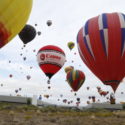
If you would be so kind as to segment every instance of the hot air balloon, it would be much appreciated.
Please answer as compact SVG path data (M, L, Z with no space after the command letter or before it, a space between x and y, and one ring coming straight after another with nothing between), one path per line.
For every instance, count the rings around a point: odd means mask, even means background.
M35 37L36 35L36 31L34 27L28 24L26 24L19 34L19 38L22 40L24 44L28 44L27 43L32 41Z
M18 90L16 88L15 93L18 93Z
M39 35L41 35L41 32L39 31L36 33Z
M74 42L68 42L68 44L67 45L70 50L72 50L74 48L75 44Z
M8 76L11 78L14 76L11 74Z
M67 103L67 99L63 99L63 103Z
M49 95L44 95L45 98L49 98Z
M49 87L48 85L48 89L51 89L50 85Z
M37 26L37 24L34 25Z
M79 70L70 70L72 71L68 72L66 77L67 81L70 86L74 91L78 91L80 87L81 87L85 80L85 76L83 72Z
M92 96L92 101L94 104L96 100L95 96Z
M75 99L79 102L80 100L80 98Z
M66 68L64 69L66 73L67 73L75 68L72 66L66 66L68 67L64 67Z
M49 79L51 79L51 77L59 71L64 64L65 62L65 55L64 51L60 48L56 46L52 45L48 45L43 47L38 51L37 56L38 63L40 67ZM50 82L48 79L48 83Z
M31 76L29 75L26 76L27 80L30 80Z
M23 90L21 89L23 88L19 88L19 91Z
M50 20L48 20L47 23L48 26L51 26L52 25L52 21Z
M93 97L90 96L87 98L91 99Z
M89 88L91 87L87 86L87 90L89 90Z
M1 1L0 2L0 48L1 48L5 45L13 38L19 33L24 26L26 22L28 19L32 6L32 0L20 0L22 1L16 0L3 0Z
M85 26L81 28L79 32L78 31L77 40L78 50L81 57L83 61L94 74L106 85L110 85L114 91L115 92L118 86L125 75L125 15L121 13L105 13L90 19L86 22Z
M99 87L97 87L98 92L100 95L105 97L109 92L108 91L104 91Z

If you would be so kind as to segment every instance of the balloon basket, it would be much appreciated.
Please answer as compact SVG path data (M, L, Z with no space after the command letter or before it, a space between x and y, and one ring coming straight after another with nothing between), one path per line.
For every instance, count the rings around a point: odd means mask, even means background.
M49 84L50 84L50 79L46 82Z

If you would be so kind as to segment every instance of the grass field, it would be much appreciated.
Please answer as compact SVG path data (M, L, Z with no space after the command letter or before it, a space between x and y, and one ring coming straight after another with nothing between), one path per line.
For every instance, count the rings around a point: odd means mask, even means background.
M61 107L53 107L51 106L39 108L34 106L21 104L11 103L2 103L4 102L0 103L0 125L125 125L125 110L117 111L112 111L101 109L89 109L82 111L81 111L78 109L73 109Z

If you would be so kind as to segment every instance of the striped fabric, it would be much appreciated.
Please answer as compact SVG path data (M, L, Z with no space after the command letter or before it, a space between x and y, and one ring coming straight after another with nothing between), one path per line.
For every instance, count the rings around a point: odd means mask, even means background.
M96 17L89 19L86 23L80 30L78 33L77 37L77 41L78 49L80 55L83 61L90 69L103 83L107 85L111 85L114 91L116 90L120 82L123 78L125 75L125 15L121 13L105 13ZM115 81L113 82L110 81Z
M78 91L80 87L81 87L85 80L85 76L83 72L79 70L72 70L68 72L66 77L67 81L70 86L74 91Z
M37 60L40 67L46 75L47 77L48 75L49 79L56 73L59 71L64 64L65 62L65 55L64 51L60 48L56 46L50 45L48 45L43 47L38 51L37 56Z

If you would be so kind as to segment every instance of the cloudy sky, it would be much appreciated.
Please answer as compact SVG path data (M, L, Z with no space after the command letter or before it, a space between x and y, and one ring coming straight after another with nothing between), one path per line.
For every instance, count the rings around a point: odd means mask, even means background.
M76 37L79 30L85 23L89 18L93 17L105 12L111 13L112 12L120 12L125 13L124 6L125 3L124 0L66 0L34 0L32 9L30 17L27 23L30 24L36 28L36 31L41 31L42 34L39 36L37 35L35 39L31 42L27 44L25 48L22 49L23 45L22 41L19 39L18 35L9 43L0 50L0 84L3 84L3 87L0 87L0 94L3 95L10 95L8 94L16 95L15 90L21 88L23 89L18 94L25 96L41 95L47 94L51 95L49 99L43 98L44 101L51 102L55 104L63 104L62 101L64 99L72 100L74 101L73 105L75 105L76 99L77 97L81 97L81 105L86 105L86 101L88 100L88 96L96 96L97 100L100 99L101 103L107 101L107 99L99 95L96 88L97 86L101 86L102 90L113 92L110 86L106 86L102 84L94 74L85 66L80 57L77 48L76 41ZM36 57L37 51L42 47L49 44L57 46L61 48L65 51L67 61L60 71L52 77L51 82L51 89L48 89L47 78L41 70L38 65ZM79 69L83 71L86 76L86 80L82 87L78 91L76 96L74 96L74 92L71 92L71 89L68 84L65 80L66 79L66 75L64 71L64 67L71 65L75 67L75 69ZM119 86L117 90L115 95L118 102L125 101L125 95L120 93L125 90L124 80ZM75 42L75 48L71 51L68 49L67 44L70 41ZM52 20L52 26L48 27L46 24L47 20ZM32 77L28 81L26 77L28 74ZM88 86L90 87L89 91L85 88ZM25 62L22 58L26 57ZM12 74L12 78L9 77L10 74ZM36 52L32 52L35 48ZM21 57L20 54L24 54ZM31 70L30 67L34 67ZM64 97L60 97L61 94ZM37 26L34 25L37 24ZM76 53L76 55L73 54ZM8 62L11 61L11 63ZM60 99L60 101L57 100ZM69 104L64 104L67 105Z

